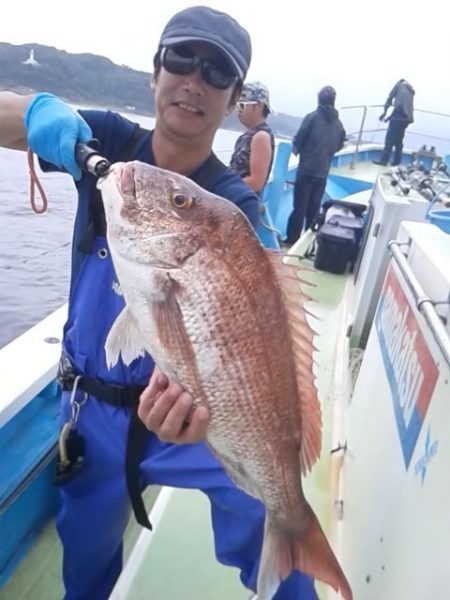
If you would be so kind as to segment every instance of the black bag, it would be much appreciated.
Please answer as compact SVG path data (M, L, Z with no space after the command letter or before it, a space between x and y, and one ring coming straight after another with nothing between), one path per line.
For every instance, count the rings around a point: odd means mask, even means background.
M354 260L355 248L355 232L350 228L343 227L336 223L325 223L316 234L317 248L314 264L316 269L338 274L345 273L348 263Z
M337 225L349 229L353 231L355 236L354 253L353 260L356 260L362 237L364 222L361 217L353 216L349 216L335 215L328 221L330 224Z

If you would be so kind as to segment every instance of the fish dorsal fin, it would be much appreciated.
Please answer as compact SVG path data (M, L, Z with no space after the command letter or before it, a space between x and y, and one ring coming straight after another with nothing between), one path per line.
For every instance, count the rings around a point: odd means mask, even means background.
M301 419L301 437L300 462L303 476L310 470L320 455L321 449L321 431L322 423L320 402L318 397L313 368L314 361L313 353L316 349L313 343L315 334L306 316L316 317L304 304L312 298L302 289L302 285L313 285L302 277L301 271L312 271L308 269L283 263L283 254L269 250L267 253L282 291L290 327L296 367L296 373Z

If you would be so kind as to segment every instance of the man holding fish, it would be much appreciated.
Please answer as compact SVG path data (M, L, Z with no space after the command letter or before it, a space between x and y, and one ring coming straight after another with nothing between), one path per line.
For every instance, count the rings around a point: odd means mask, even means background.
M273 475L260 472L262 488L223 444L239 430L239 419L221 410L214 403L218 392L216 383L209 387L208 376L219 375L225 365L230 374L239 371L240 356L214 344L220 333L201 332L195 341L188 329L188 321L206 323L216 315L215 291L190 281L199 294L192 303L182 280L185 264L202 268L226 263L226 243L242 237L241 255L248 242L264 264L263 277L275 276L249 223L258 223L258 199L255 193L216 159L212 152L213 138L221 122L238 100L252 54L248 32L227 14L205 7L190 7L173 16L164 29L155 58L151 84L155 94L156 122L153 132L144 132L116 113L97 111L75 111L50 93L24 97L5 92L0 94L0 145L25 150L28 146L40 156L43 169L69 171L76 181L79 200L75 229L69 313L64 333L61 381L63 386L62 423L70 421L72 399L80 409L76 425L68 435L84 442L84 467L67 476L61 486L62 502L57 523L64 550L64 579L67 600L107 600L122 567L122 538L130 513L130 499L139 522L148 526L139 493L148 483L200 489L210 498L217 556L221 562L239 567L244 585L255 591L259 569L258 600L308 600L317 598L312 578L299 572L300 567L330 583L349 600L352 594L309 506L301 494L300 468L311 466L320 451L320 409L316 403L309 356L299 367L305 382L301 401L314 406L310 417L306 416L307 444L299 450L299 433L289 425L298 405L285 405L283 426L293 429L282 449L290 453L286 471L294 472L295 501L290 500L301 536L314 538L304 554L291 539L292 547L284 547L293 515L287 515L284 524L269 522L264 532L265 511L278 512L278 499L266 503L262 489ZM98 197L95 177L81 171L75 160L75 143L99 139L99 153L115 164L100 184L103 202ZM297 396L294 376L279 365L283 395ZM221 311L233 313L235 296L223 294ZM276 285L268 303L278 312L282 294ZM304 322L299 324L307 348L312 347L310 333ZM290 347L286 319L277 334ZM250 320L242 325L247 337L256 325ZM157 234L146 237L146 225L159 227ZM144 339L139 316L146 320L145 333L155 341ZM264 423L278 428L276 414ZM261 556L264 536L270 540L265 553ZM151 254L150 262L143 253L142 242ZM232 479L253 495L249 496L236 486ZM125 276L117 281L117 265ZM244 265L240 275L248 274L248 265ZM145 281L150 289L140 294ZM142 280L144 263L149 268Z

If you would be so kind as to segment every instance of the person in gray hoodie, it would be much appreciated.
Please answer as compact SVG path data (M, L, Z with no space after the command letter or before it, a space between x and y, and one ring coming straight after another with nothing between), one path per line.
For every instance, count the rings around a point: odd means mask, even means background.
M374 164L387 165L390 159L392 150L394 149L394 159L391 166L399 165L401 161L403 146L403 141L406 129L413 121L413 116L414 108L413 103L415 91L411 85L404 79L400 79L395 85L391 91L385 103L383 112L378 119L389 123L386 134L384 148L380 160L374 160ZM390 116L386 118L387 109L394 105L394 110Z
M346 134L342 123L338 117L338 111L334 108L336 92L332 86L326 86L319 91L317 109L305 116L297 133L293 139L293 154L301 156L297 170L294 191L293 210L289 218L287 228L287 237L282 241L283 245L289 246L295 243L300 236L304 225L306 230L313 226L318 216L333 155L343 147Z

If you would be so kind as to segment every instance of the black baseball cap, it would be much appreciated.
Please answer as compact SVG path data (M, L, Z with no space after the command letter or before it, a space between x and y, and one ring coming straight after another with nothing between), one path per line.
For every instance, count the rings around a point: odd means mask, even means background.
M238 22L227 14L205 6L194 6L180 11L169 20L162 33L159 44L159 48L186 42L205 42L215 47L225 56L240 79L244 80L251 61L251 43L249 34Z

